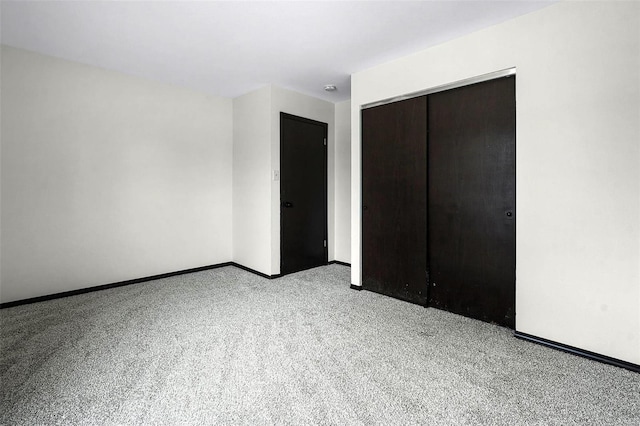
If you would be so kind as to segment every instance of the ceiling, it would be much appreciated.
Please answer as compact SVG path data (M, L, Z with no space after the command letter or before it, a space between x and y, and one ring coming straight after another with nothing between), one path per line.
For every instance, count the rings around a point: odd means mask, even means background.
M223 1L1 1L1 38L3 44L188 88L218 96L235 97L268 84L273 84L334 102L350 99L350 74L539 9L553 3L548 1L325 1L321 2ZM335 84L339 89L334 92L324 92L324 84Z

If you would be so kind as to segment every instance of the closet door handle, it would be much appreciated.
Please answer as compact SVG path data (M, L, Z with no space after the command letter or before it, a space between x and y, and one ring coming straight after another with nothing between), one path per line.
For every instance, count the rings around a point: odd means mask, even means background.
M292 208L293 206L294 205L290 202L287 201L283 203L283 207L288 208Z

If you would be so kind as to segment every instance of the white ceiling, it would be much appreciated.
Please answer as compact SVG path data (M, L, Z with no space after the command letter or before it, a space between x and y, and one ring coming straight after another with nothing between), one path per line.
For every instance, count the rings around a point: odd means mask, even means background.
M553 3L548 1L332 1L316 2L232 1L166 1L162 2L136 1L6 1L1 2L1 40L3 44L185 87L224 97L235 97L267 84L273 84L334 102L350 98L350 74L539 9ZM339 90L329 94L322 87L330 83L337 85Z

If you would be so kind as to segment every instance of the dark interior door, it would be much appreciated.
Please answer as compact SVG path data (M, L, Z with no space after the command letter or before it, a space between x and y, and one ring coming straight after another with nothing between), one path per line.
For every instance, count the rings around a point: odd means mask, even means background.
M514 328L515 324L515 76L475 84L430 95L428 119L429 132L428 155L428 213L430 286L429 297L430 305L463 315Z
M426 272L427 245L426 240L426 143L427 131L426 122L427 104L425 96L362 110L362 262L363 288L404 300L421 304L426 304L427 281Z
M327 264L327 155L326 150L327 124L287 114L281 112L281 186L281 275Z

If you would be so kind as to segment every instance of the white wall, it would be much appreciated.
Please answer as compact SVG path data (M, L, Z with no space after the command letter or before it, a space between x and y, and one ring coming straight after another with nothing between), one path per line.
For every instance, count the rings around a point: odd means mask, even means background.
M350 215L351 201L351 107L351 101L344 101L335 104L335 158L334 162L335 176L335 196L334 209L335 213L334 252L334 258L339 261L350 263L351 259L351 219Z
M231 200L232 116L231 100L207 96L178 88L3 46L2 50L1 119L2 278L1 301L5 302L228 261L231 257Z
M272 257L271 202L272 198L271 177L272 160L271 121L271 87L266 87L233 99L233 261L237 263L268 275L274 274L272 267Z
M333 144L334 140L334 104L283 89L269 86L232 100L213 97L104 70L4 46L2 50L2 162L0 166L2 180L1 301L5 302L213 264L233 261L269 275L280 273L279 183L271 180L271 170L279 170L279 111L329 123L329 260L333 259L334 196Z
M634 363L640 364L640 82L640 4L636 2L563 2L479 32L352 75L352 283L361 284L360 185L360 105L512 67L517 67L517 194L516 329L520 331Z

